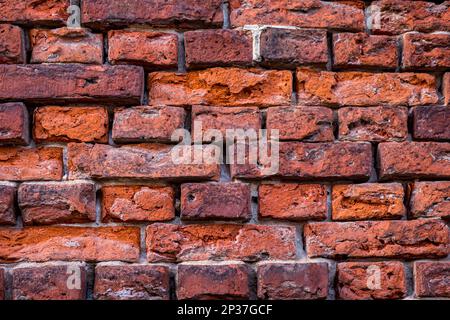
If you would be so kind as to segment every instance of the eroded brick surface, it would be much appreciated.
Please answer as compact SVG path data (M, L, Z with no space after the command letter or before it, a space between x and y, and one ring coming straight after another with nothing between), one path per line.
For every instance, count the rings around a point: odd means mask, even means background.
M415 292L418 297L450 297L450 285L449 281L450 275L450 263L446 261L440 262L416 262L414 266L415 284Z
M3 104L0 104L0 144L28 144L30 139L29 134L29 117L27 109L25 105L21 103L7 103Z
M20 64L26 62L26 50L24 38L24 33L21 28L13 25L7 24L0 24L0 63L5 64ZM2 5L0 2L0 6Z
M424 217L437 217L450 218L450 182L444 181L439 181L433 182L417 182L413 185L410 203L411 213L414 218Z
M15 203L16 193L16 189L13 185L0 184L0 225L14 225L16 221L16 214Z

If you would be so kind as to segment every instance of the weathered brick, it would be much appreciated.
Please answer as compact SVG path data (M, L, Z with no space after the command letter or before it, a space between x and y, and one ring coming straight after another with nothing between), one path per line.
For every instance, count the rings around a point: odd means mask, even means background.
M443 106L442 107L438 106L426 106L422 107L417 107L413 109L413 135L415 139L432 140L450 140L450 128L449 124L450 114L450 108Z
M259 214L261 218L267 218L293 220L324 220L327 216L327 193L325 185L311 184L263 184L259 186Z
M274 107L267 110L266 128L269 130L279 129L279 140L298 140L314 142L334 141L333 126L333 113L331 109L320 107L298 107L284 106L282 107Z
M391 299L400 299L405 297L407 293L405 269L401 262L350 262L346 263L339 263L337 266L337 294L340 299L353 300Z
M128 186L121 186L111 185L102 187L102 220L106 222L111 220L116 221L132 222L147 221L167 221L175 218L174 197L174 191L172 187L163 187L141 186L136 185Z
M251 31L239 30L214 29L216 30L200 30L185 32L184 37L186 56L186 63L189 68L202 67L225 66L230 66L237 65L242 66L251 65L253 61L252 42L252 36Z
M134 64L154 68L176 68L178 61L178 38L176 34L159 32L143 31L113 30L108 32L108 51L109 61L113 64Z
M364 183L366 184L344 185L337 185L333 186L332 197L332 216L333 220L341 220L396 219L406 216L406 209L404 205L404 191L403 186L399 183L387 183L383 184L375 183Z
M81 144L71 143L68 145L69 173L69 179L100 178L98 179L117 178L139 178L162 179L178 180L187 179L218 179L220 172L219 164L177 164L173 162L172 155L173 147L168 145L152 144L127 145L120 147L115 147L107 145L95 144ZM187 147L186 154L191 155L194 149L191 147ZM205 146L201 149L206 152ZM174 155L178 154L175 148Z
M271 66L284 66L289 67L308 64L309 65L325 65L328 61L327 38L326 30L298 30L274 28L267 28L261 32L260 49L261 58L263 64Z
M21 28L13 25L5 24L0 24L0 64L19 64L26 63L26 48L24 38L24 34ZM0 8L2 5L0 2Z
M233 26L256 25L260 24L271 25L287 25L308 28L317 28L342 29L356 31L364 30L364 14L362 2L355 1L339 2L328 2L316 0L297 0L293 1L283 0L279 1L261 0L233 0L230 2L231 8L231 23Z
M0 104L0 144L8 144L12 143L17 144L29 144L29 117L27 109L24 104L20 103L6 103L4 104Z
M103 34L92 34L88 29L76 28L64 28L50 30L46 29L32 29L30 32L30 39L32 50L31 63L74 63L103 64Z
M27 183L21 184L18 190L18 203L22 213L23 221L25 225L42 225L62 223L82 223L95 221L96 216L95 191L96 193L95 184L88 182L48 182L44 183Z
M339 139L350 141L401 141L406 140L408 133L408 109L405 107L392 107L384 106L382 107L371 107L367 108L353 107L346 107L338 110L339 132Z
M450 34L430 34L408 33L403 36L403 53L402 64L403 68L408 70L417 69L427 69L436 70L450 68ZM450 17L450 10L449 12L449 19Z
M74 107L60 106L47 106L35 109L34 116L34 137L37 142L91 142L108 143L108 111L103 107L84 107L78 106Z
M442 89L444 97L444 105L449 106L450 106L450 73L445 73L443 77L442 85Z
M341 72L317 71L309 69L298 69L297 74L297 82L298 100L299 104L312 105L322 104L336 106L344 105L355 106L376 106L382 104L412 106L430 104L434 104L438 102L435 77L431 75L418 73L378 73L356 72Z
M0 180L24 181L25 180L61 180L63 175L62 148L56 147L43 147L33 148L11 147L0 147Z
M261 127L261 115L258 107L242 107L226 108L210 106L192 106L192 137L195 142L211 142L214 138L208 134L208 130L220 130L224 138L226 138L226 130L241 129L245 131L250 130L254 130L256 133Z
M239 299L249 299L250 295L250 291L249 287L250 281L250 268L243 263L238 263L234 264L207 265L185 264L178 265L177 282L177 298L182 300L187 299L201 300L218 299L222 300Z
M325 299L328 294L328 267L327 263L263 263L257 266L257 293L259 299L270 300L294 300L299 299L303 300L320 299Z
M42 64L40 65L0 65L0 77L4 80L0 82L0 99L7 100L17 100L35 102L91 102L96 101L104 103L140 103L143 92L144 73L141 67L133 66L122 66L66 64Z
M401 34L410 31L428 32L439 31L450 31L450 5L447 1L440 4L426 1L409 1L387 0L373 1L367 10L368 14L368 28L372 33L379 34Z
M109 261L107 260L134 262L139 259L140 249L140 231L138 227L64 227L31 227L20 229L0 228L0 262L5 263L9 263L23 261L34 261L41 262L53 260L57 260L68 261L72 260L91 261Z
M443 257L447 256L449 248L449 234L447 225L441 220L431 220L397 221L373 221L351 222L330 222L310 223L305 226L304 233L308 257L341 258L403 258L407 259Z
M181 218L184 220L249 220L251 217L251 192L249 184L239 183L190 183L181 185Z
M14 186L5 184L0 184L0 225L14 225L16 222L15 199L16 189Z
M1 268L0 269L0 301L3 300L4 300L5 296L5 269Z
M450 297L450 262L446 261L438 262L417 262L414 264L415 286L415 292L418 297Z
M231 173L233 177L259 179L269 176L274 176L299 180L326 180L339 178L340 179L365 180L369 178L372 170L372 151L370 143L353 143L349 142L321 143L281 142L279 148L279 161L278 172L271 172L267 175L264 170L271 166L272 170L277 168L275 163L263 164L257 164L249 163L248 152L245 164L239 164L235 161L231 165Z
M270 259L294 259L296 255L296 239L294 227L284 226L248 225L226 224L196 225L176 225L156 223L148 226L146 231L147 235L146 239L147 255L148 260L152 262L196 261L201 260L232 260L255 261Z
M365 33L338 33L333 35L334 67L339 68L364 67L369 68L378 68L395 69L397 66L398 57L397 44L397 37L378 35L369 35Z
M292 84L292 74L288 71L228 68L212 68L206 70L190 72L186 74L182 74L167 72L160 72L150 73L148 78L149 96L152 104L162 104L183 106L192 105L240 106L264 106L289 104L291 100Z
M66 11L70 4L70 0L43 0L36 2L36 0L23 0L19 1L0 1L0 22L13 22L27 25L32 24L47 25L49 26L65 24L69 16L69 15Z
M22 267L17 267L12 270L12 299L17 300L84 300L86 297L86 270L84 265L76 264L61 265L53 265Z
M95 272L94 299L99 300L168 300L170 293L170 271L168 267L155 265L102 265L96 265Z
M435 217L450 218L450 181L437 181L435 182L414 182L410 203L411 213L413 218L426 217Z
M450 177L450 143L428 142L388 142L379 144L378 149L380 179L385 180L391 179L430 178L446 178Z
M99 0L84 0L82 4L82 20L84 24L101 28L109 26L119 26L139 24L144 24L154 26L171 26L181 28L210 27L221 26L223 22L222 4L222 0L186 0L181 2L176 0L170 0L162 2L157 0L128 0L125 5L122 1Z
M186 113L183 108L164 106L138 106L140 107L126 108L114 111L114 121L112 131L112 138L116 143L139 142L171 142L171 137L176 129L184 128Z

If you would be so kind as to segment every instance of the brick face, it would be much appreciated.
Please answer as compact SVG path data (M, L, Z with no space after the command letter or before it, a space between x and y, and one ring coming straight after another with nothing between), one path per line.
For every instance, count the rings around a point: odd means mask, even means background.
M248 300L419 300L449 298L450 146L450 1L413 0L0 0L0 299L155 300L241 299Z
M103 36L100 34L94 34L85 29L62 28L53 30L39 29L34 29L30 31L30 35L32 50L31 63L77 63L100 64L103 62Z
M112 64L130 64L141 65L153 68L173 68L177 66L178 59L177 55L178 45L178 38L176 34L157 32L119 30L115 30L108 33L108 53L109 59Z
M106 265L100 264L95 269L94 299L99 300L168 300L170 293L169 285L170 277L169 268L164 266L150 265Z
M106 143L108 140L108 128L109 124L108 113L106 109L102 107L85 107L79 106L75 107L57 106L41 107L36 109L34 115L34 138L39 142L93 142Z
M12 274L13 283L12 284L12 296L13 300L81 300L86 298L86 271L85 266L74 264L72 265L62 265L35 267L18 267L13 269Z
M287 71L269 71L253 69L247 70L235 68L213 68L205 70L192 72L185 74L180 74L165 72L150 73L148 79L149 97L153 104L164 104L181 106L192 105L247 106L265 106L285 104L290 103L292 88L292 74Z
M27 109L25 105L21 103L7 103L3 104L0 104L0 144L28 144L30 139L29 134L29 117Z
M223 224L205 225L188 225L182 226L162 224L154 224L147 227L147 235L146 239L147 247L147 257L150 262L166 262L208 260L231 260L258 261L268 259L292 259L296 257L295 240L295 232L293 227L252 225Z
M177 279L177 298L181 300L188 299L202 300L203 299L248 299L250 295L249 285L250 279L250 268L244 264L216 265L196 265L182 264L178 266Z
M250 31L238 30L198 30L186 32L184 36L186 55L186 63L188 67L203 67L220 66L239 65L243 66L252 64L253 59L252 52L252 35Z
M21 28L13 25L7 24L0 24L0 63L5 64L20 64L26 62L26 51L24 37L24 33Z

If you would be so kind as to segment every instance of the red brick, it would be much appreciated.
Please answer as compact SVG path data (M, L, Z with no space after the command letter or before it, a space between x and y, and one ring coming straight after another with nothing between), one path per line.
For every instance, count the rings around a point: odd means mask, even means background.
M327 193L325 185L307 184L263 184L259 186L259 214L261 218L267 218L293 220L322 220L327 218Z
M311 65L325 65L328 61L327 38L326 30L298 30L275 28L267 28L262 31L260 38L260 52L263 65L289 67L308 64Z
M68 145L69 173L69 179L100 178L98 179L117 178L139 178L180 180L189 179L218 179L220 173L219 164L177 164L173 162L172 155L172 151L173 147L168 145L152 144L127 145L120 147L115 147L107 145L95 144L81 144L71 143ZM187 154L190 155L193 148L188 148ZM201 148L206 152L205 147Z
M103 107L84 107L78 106L74 107L58 106L48 106L35 109L34 116L34 137L37 142L95 142L108 143L108 111Z
M449 106L450 106L450 73L445 73L443 77L442 86L442 90L444 97L444 105Z
M379 169L380 179L385 180L391 179L430 178L446 178L450 177L450 143L426 142L403 142L401 143L393 142L383 143L378 145Z
M189 68L201 67L224 66L240 65L241 66L251 65L253 61L252 40L253 42L251 31L237 30L216 29L214 30L199 30L186 32L184 36L186 55L186 63Z
M219 300L249 299L250 295L249 282L250 284L250 268L246 265L242 263L235 264L207 265L185 264L178 265L177 282L177 298L181 300L187 299L200 300L221 299Z
M345 29L355 31L364 30L364 15L362 2L352 1L334 3L316 0L299 0L293 1L283 0L279 1L263 0L233 0L230 2L231 8L231 23L233 26L256 25L287 25L308 28L316 28Z
M261 115L258 107L240 107L228 108L209 106L192 106L192 139L196 142L210 142L214 139L208 134L207 130L220 130L224 138L226 138L226 130L237 130L241 129L245 131L250 130L257 132L262 128Z
M21 184L18 190L18 201L22 214L23 221L25 225L42 225L64 223L83 223L95 221L96 215L96 207L95 184L86 182L48 182L44 183L27 183Z
M25 180L61 180L63 175L62 148L56 147L43 147L33 148L11 147L0 147L0 180L24 181Z
M450 34L428 34L408 33L403 36L403 68L408 70L415 69L427 69L436 70L450 68ZM449 12L449 19L450 17L450 10Z
M432 106L428 107L417 107L413 109L413 135L415 139L432 140L450 140L450 127L448 121L450 118L450 108L443 106Z
M263 263L257 267L257 293L259 299L270 300L300 300L325 299L328 294L328 267L327 263Z
M239 183L190 183L181 185L181 218L184 220L249 220L251 217L251 192L249 184Z
M349 258L403 258L407 259L445 257L449 250L449 234L447 225L443 222L438 220L415 220L413 221L377 221L345 222L339 223L333 222L310 223L305 226L304 233L307 254L310 258L317 257L338 259Z
M104 103L140 103L143 92L143 83L144 77L143 70L136 66L111 66L105 65L97 66L74 64L44 64L40 65L0 65L0 76L3 80L0 84L0 99L28 101L35 103L40 102L91 102L96 101Z
M372 107L368 108L352 107L346 107L338 110L339 132L339 139L349 141L401 141L406 140L408 133L408 109L405 107L386 107Z
M5 184L0 184L0 225L14 225L16 222L15 197L16 189L14 186Z
M426 1L409 1L387 0L373 1L367 11L373 13L368 15L368 28L372 33L379 34L401 34L410 31L428 32L437 31L450 31L450 4L446 2L439 4Z
M160 72L150 73L148 79L149 97L153 104L162 104L182 106L193 105L242 106L265 106L289 104L291 100L292 86L292 74L288 71L228 68L212 68L206 70L190 72L186 74L181 74L166 72Z
M332 216L333 220L364 220L373 219L377 220L386 219L397 219L406 216L406 209L404 205L404 191L403 186L399 183L387 183L383 184L373 183L364 183L366 184L346 185L337 185L333 186L332 199Z
M154 26L171 26L179 28L212 27L217 26L221 26L223 21L222 6L222 0L186 0L182 2L175 0L170 0L162 2L157 0L130 0L126 2L126 6L122 1L98 0L84 0L82 4L82 20L84 24L97 27L118 26L140 24L144 24Z
M234 178L260 179L269 176L273 176L291 179L302 180L320 180L341 179L364 180L369 179L372 168L372 151L370 143L353 143L349 142L321 143L281 142L279 148L279 168L278 172L271 171L268 175L266 170L270 164L272 170L277 169L275 163L265 164L256 164L249 163L248 152L245 164L238 164L235 160L231 167L231 173Z
M450 218L450 181L437 181L435 182L414 182L410 203L411 213L413 218L426 217L435 217Z
M23 0L19 1L2 1L0 4L0 22L13 22L23 24L35 24L52 26L65 24L69 16L69 15L66 11L70 4L70 0L43 0L36 2L36 0Z
M395 37L379 35L369 35L365 33L338 33L333 35L334 67L339 68L364 67L369 68L378 68L395 69L397 66L398 57L397 44L397 38Z
M20 103L6 103L4 104L0 104L0 144L7 144L11 143L16 144L29 144L29 118L27 109L24 104Z
M167 221L175 218L174 197L174 191L172 187L163 187L141 186L134 185L132 186L121 186L112 185L102 187L102 217L103 221L107 222L111 220L116 221L132 222L149 221Z
M25 267L17 267L13 269L12 274L13 281L12 286L12 299L17 300L84 300L86 297L86 270L84 265L75 264L71 265L61 265L53 265Z
M141 65L154 68L176 68L178 61L178 36L175 34L158 32L144 31L113 30L108 32L108 51L109 61L113 64L132 64Z
M266 128L269 130L279 129L279 140L298 140L314 142L334 141L333 126L333 113L331 109L320 107L297 107L285 106L283 107L274 107L267 110Z
M0 24L0 64L19 64L26 63L26 50L24 38L24 34L21 28L13 25L5 24ZM0 2L0 8L2 5Z
M350 262L346 263L339 263L337 266L337 294L340 299L353 300L393 299L400 299L405 297L407 293L405 269L401 262Z
M34 261L41 262L53 260L70 261L70 260L93 261L108 261L108 260L133 262L139 260L140 250L140 231L138 227L97 227L93 228L85 227L71 227L64 226L60 227L32 227L21 229L0 228L0 262L5 263L9 263L23 261Z
M184 128L186 113L183 108L164 106L138 106L140 107L127 108L116 110L114 116L114 121L112 131L112 138L116 143L139 142L171 142L171 137L175 130L180 128Z
M94 299L99 300L168 300L170 295L170 271L168 267L155 265L96 265L95 272Z
M300 104L311 105L322 104L336 106L346 105L353 106L377 106L381 104L412 106L428 104L434 104L438 102L435 77L431 75L418 73L378 73L356 72L343 72L317 71L309 69L298 69L297 74L297 83L298 99Z
M0 268L0 301L5 299L5 285L6 287L5 280L5 269L1 268Z
M76 28L64 28L50 30L44 29L32 29L30 32L30 39L32 48L31 63L74 63L103 64L103 34L92 34L88 29Z
M284 226L248 225L226 224L196 225L176 225L156 223L148 226L146 231L147 235L146 239L147 255L148 260L152 262L165 262L211 260L232 260L255 261L270 259L294 259L296 255L296 239L294 227Z
M418 297L443 297L450 298L450 285L449 281L450 277L450 262L446 261L438 262L429 261L431 262L417 262L414 264L415 286L415 292Z

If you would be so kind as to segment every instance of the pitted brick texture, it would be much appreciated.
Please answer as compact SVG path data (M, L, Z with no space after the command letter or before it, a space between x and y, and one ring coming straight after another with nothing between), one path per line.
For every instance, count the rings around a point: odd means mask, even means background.
M0 299L67 300L313 299L374 300L449 298L450 150L450 1L421 0L0 0ZM81 17L79 28L73 6L79 4ZM236 156L244 149L243 160Z

